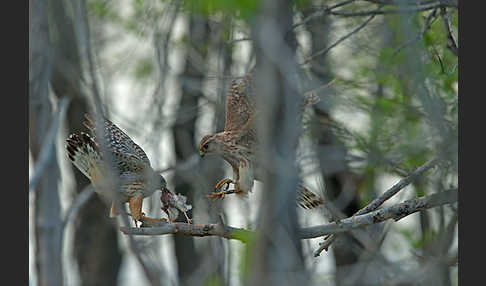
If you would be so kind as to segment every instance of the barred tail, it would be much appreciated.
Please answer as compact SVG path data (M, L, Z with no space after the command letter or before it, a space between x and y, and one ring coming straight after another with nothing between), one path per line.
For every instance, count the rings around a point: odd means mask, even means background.
M92 181L91 174L93 171L93 167L98 165L101 160L101 156L99 152L99 149L96 143L88 134L81 132L80 137L76 134L71 134L66 141L66 148L67 154L71 162L86 176Z
M317 195L309 190L305 187L301 185L299 185L297 191L297 202L302 208L306 209L310 209L315 208L323 204L324 204L324 200L322 199Z

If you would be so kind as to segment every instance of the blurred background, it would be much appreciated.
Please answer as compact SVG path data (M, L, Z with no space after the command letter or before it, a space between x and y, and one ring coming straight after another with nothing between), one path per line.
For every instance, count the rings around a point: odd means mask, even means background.
M189 213L196 223L217 223L220 213L229 226L251 229L281 224L286 230L330 223L336 219L350 216L430 159L439 158L442 164L423 175L384 204L389 206L409 199L458 188L458 0L342 0L336 1L222 0L85 0L79 1L29 0L29 285L263 285L261 281L284 285L457 285L457 204L443 206L412 214L396 222L392 220L340 235L328 250L313 256L323 238L301 240L291 231L287 234L292 247L287 247L285 239L248 243L217 237L195 237L179 235L133 236L139 256L134 255L133 246L119 230L118 220L107 217L110 209L90 189L90 181L67 160L63 143L70 133L87 132L82 123L84 114L99 104L107 116L145 150L154 169L160 171L167 181L169 190L186 195L193 208ZM259 84L276 85L276 101L290 97L280 76L283 69L297 75L292 95L311 93L319 97L319 102L305 109L298 123L299 134L280 144L291 152L285 158L297 162L292 175L301 179L308 188L326 200L327 206L309 210L289 207L287 215L270 223L264 218L273 198L278 198L277 184L256 182L252 193L245 200L232 194L214 203L206 198L220 179L232 176L231 166L218 156L199 157L197 147L202 136L224 130L225 98L232 80L246 75L256 64L259 68ZM143 212L152 217L162 217L159 192L144 200ZM282 113L273 127L281 131L287 115ZM155 281L146 273L155 273Z

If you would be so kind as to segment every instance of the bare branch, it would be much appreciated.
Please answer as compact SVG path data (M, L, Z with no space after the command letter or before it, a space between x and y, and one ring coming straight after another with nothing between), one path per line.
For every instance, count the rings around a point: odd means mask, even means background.
M38 162L34 169L34 174L29 182L29 193L35 190L37 183L43 174L45 169L49 164L51 160L55 158L53 155L55 151L55 140L57 136L60 124L64 119L66 112L70 99L65 97L60 100L57 114L53 121L45 139L41 150Z
M66 228L65 227L69 221L76 217L79 211L84 204L88 202L90 198L94 195L95 192L93 187L90 183L82 192L77 195L75 200L71 203L71 205L68 209L68 213L66 214L64 219L63 222L63 228Z
M365 16L374 15L397 14L413 13L418 12L436 9L437 8L445 7L445 5L441 3L435 3L435 4L420 6L412 8L392 9L379 9L364 11L353 12L331 11L330 10L329 14L343 17L348 17Z
M441 14L447 33L448 40L449 42L447 46L450 50L455 56L458 56L458 48L456 40L455 40L451 30L449 16L446 10L446 8L442 7L441 10Z
M252 232L252 231L244 229L228 226L224 224L220 216L218 224L196 224L180 223L176 222L172 223L162 222L164 221L156 222L149 222L153 225L158 224L161 226L151 227L143 227L139 228L129 227L120 227L120 229L124 234L143 235L157 235L176 234L176 233L185 235L201 237L208 236L217 236L229 239L235 239L246 243Z
M353 216L365 214L375 210L380 206L386 201L403 189L419 177L425 172L433 167L438 163L438 159L432 159L417 169L408 176L402 179L379 197L374 200L355 214ZM314 256L318 256L324 249L327 250L330 245L335 239L333 235L326 237L324 242L320 244L320 247L315 251Z
M299 237L302 239L308 239L315 238L326 235L344 232L382 222L391 219L397 221L411 214L441 205L457 203L457 189L454 190L446 191L410 200L385 208L361 215L357 215L333 223L304 228L299 229ZM221 221L215 224L193 224L174 222L176 223L169 223L161 221L160 226L136 228L132 227L119 227L124 234L141 235L155 235L178 234L201 237L210 236L218 236L230 239L234 239L246 242L251 238L254 233L253 231L224 225Z
M400 46L394 51L393 56L397 55L401 50L410 45L422 39L426 32L431 26L437 18L437 14L436 11L438 10L433 10L427 17L425 21L425 23L421 30L417 35L417 36L407 41Z
M348 0L339 3L332 6L323 8L323 9L316 12L310 15L300 22L292 26L292 29L294 29L298 27L307 23L313 19L317 18L324 15L330 14L330 13L332 10L333 9L355 2L355 0Z
M390 5L401 6L414 6L431 4L439 2L441 1L436 0L402 0L404 1L397 0L393 1L385 0L364 0L364 1L376 4Z
M408 200L402 203L397 204L390 207L374 211L366 214L355 216L336 222L326 225L311 227L302 229L300 235L305 239L318 237L328 234L332 234L349 231L353 229L371 225L385 221L389 219L393 219L397 221L411 214L441 205L450 204L457 202L457 190L450 190L414 199Z
M245 41L249 41L253 40L249 37L245 37L245 38L234 39L226 41L226 44L232 44L238 42Z
M339 39L334 43L325 49L319 51L308 57L304 62L303 62L299 64L303 65L308 63L317 57L325 54L329 52L330 50L338 45L345 40L361 30L377 15L372 15L367 19L360 25L349 33Z

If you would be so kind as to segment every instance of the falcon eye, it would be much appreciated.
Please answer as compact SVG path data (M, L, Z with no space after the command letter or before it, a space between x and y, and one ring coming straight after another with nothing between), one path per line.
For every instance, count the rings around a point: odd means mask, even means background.
M204 150L205 149L208 149L208 143L207 143L203 145Z

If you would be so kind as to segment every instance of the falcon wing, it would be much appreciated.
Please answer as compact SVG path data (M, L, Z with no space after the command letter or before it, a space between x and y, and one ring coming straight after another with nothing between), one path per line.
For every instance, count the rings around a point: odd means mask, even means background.
M224 131L236 131L243 128L255 114L255 103L254 90L252 78L252 72L251 72L241 80L233 80L226 98L226 118Z
M71 134L66 141L66 149L68 157L81 172L90 179L96 181L98 176L103 176L104 164L101 153L99 149L99 145L92 137L82 131L80 135L75 134ZM133 154L120 152L116 150L111 150L112 155L119 173L119 174L134 173L140 173L147 168L147 165L139 158Z
M142 167L141 162L149 167L150 167L150 162L146 154L141 147L136 144L132 139L113 123L109 120L103 117L103 122L106 141L105 140L106 145L113 153L118 162L126 162L126 167L130 167L129 169ZM95 122L88 114L84 114L87 120L84 124L91 132L93 136L96 136L95 132L96 128Z

